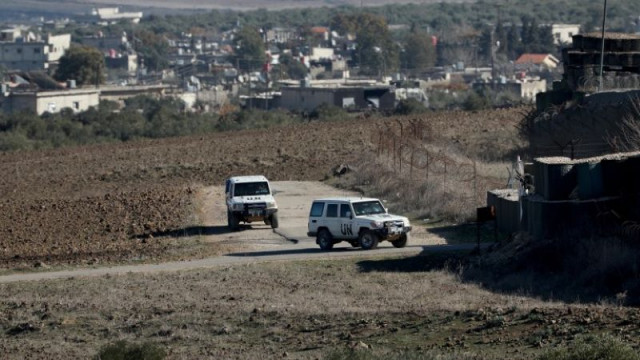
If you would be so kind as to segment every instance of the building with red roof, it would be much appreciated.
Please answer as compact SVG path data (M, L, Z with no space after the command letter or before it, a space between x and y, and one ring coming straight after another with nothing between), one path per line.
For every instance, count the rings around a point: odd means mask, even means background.
M525 53L520 56L515 62L516 66L520 68L526 68L534 66L541 67L545 67L549 69L553 69L557 67L560 62L557 58L550 54L537 54Z

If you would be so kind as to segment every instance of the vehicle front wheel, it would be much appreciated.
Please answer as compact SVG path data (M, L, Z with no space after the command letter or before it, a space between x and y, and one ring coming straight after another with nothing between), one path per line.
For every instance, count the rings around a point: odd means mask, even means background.
M274 229L278 228L279 224L278 217L277 213L274 213L270 216L270 220L269 221L272 229Z
M408 233L403 233L398 239L392 242L392 245L397 248L401 248L405 247L408 241Z
M322 229L318 232L317 236L317 240L316 238L318 244L323 251L327 251L332 249L334 244L333 241L332 237L328 230L324 229Z
M378 246L379 239L377 234L369 230L365 230L360 233L359 238L359 242L362 249L367 250L374 249Z

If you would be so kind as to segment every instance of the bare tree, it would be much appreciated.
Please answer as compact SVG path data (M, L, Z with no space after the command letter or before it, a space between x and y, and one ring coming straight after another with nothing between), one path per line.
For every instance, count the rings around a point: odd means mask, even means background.
M640 150L640 96L636 96L630 99L628 106L629 109L623 117L619 127L619 131L615 134L609 134L607 140L611 147L619 151L635 151Z

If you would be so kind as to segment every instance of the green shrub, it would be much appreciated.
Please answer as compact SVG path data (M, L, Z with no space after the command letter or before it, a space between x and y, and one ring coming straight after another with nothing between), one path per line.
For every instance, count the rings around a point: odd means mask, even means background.
M159 360L164 359L166 355L164 350L157 345L152 343L134 344L127 343L127 342L123 340L115 343L104 346L95 357L96 360Z
M308 115L312 119L316 119L322 121L329 121L344 120L348 118L349 116L348 112L342 108L324 103L320 105Z
M415 99L410 98L408 99L404 99L399 102L394 112L399 115L406 115L423 113L428 110L421 102Z
M20 132L0 132L0 151L28 150L32 148L31 142L24 133Z
M484 94L479 93L472 91L467 97L463 105L463 108L468 111L472 111L485 109L490 108L491 104L489 97Z
M599 336L593 336L579 337L575 343L565 348L557 349L548 352L539 357L538 360L639 360L640 356L637 351L617 338L610 335L603 335Z

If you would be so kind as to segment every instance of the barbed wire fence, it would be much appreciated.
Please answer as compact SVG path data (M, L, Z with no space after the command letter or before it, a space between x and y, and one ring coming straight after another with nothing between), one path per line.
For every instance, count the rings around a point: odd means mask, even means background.
M428 209L434 210L439 209L449 215L457 216L462 215L466 216L475 212L475 208L484 205L485 199L485 193L488 185L486 180L479 176L477 162L449 152L445 149L431 145L432 135L432 130L428 123L421 119L412 119L407 122L396 120L379 124L372 134L372 141L375 147L378 159L382 164L387 164L386 169L400 183L404 191L419 192L413 196L431 204L421 204Z

